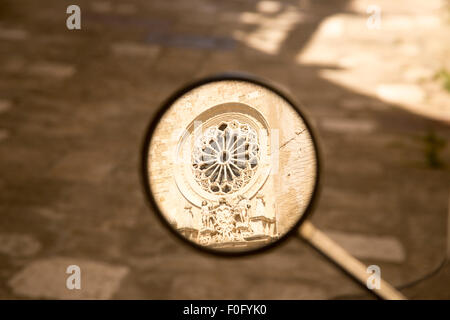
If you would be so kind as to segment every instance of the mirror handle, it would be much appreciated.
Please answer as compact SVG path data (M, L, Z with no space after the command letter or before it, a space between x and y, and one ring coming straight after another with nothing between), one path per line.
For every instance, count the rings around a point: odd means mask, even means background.
M367 269L364 264L350 254L343 248L324 233L315 227L311 222L307 220L299 227L298 232L301 237L309 244L328 258L357 280L360 284L372 293L383 299L390 300L406 300L405 296L395 288L381 278L380 280L380 289L374 289L372 290L367 287L367 279L372 275L367 273Z

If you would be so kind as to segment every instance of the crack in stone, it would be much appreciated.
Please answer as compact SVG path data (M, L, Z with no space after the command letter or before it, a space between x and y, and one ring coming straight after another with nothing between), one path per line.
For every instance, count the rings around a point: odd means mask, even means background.
M301 134L305 131L307 130L305 129L304 129L300 131L296 131L295 134L297 135L283 143L278 149L279 150L280 150L292 141L294 140ZM270 155L274 154L272 153L274 152L270 153Z

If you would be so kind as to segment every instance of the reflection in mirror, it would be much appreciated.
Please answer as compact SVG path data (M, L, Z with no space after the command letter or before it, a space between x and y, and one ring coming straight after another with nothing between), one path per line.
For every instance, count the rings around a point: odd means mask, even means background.
M191 243L216 252L251 252L282 239L292 228L296 227L308 211L317 186L318 172L317 151L310 128L302 114L288 102L285 97L261 83L241 78L227 78L201 82L183 91L163 107L165 112L150 127L145 154L145 177L150 197L163 218L173 230Z

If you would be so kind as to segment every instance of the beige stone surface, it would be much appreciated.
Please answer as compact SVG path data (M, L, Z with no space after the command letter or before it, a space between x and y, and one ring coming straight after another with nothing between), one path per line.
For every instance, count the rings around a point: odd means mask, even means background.
M160 48L156 46L152 46L129 42L120 42L112 45L112 50L116 55L125 57L129 57L134 58L134 57L149 58L153 58L157 55L160 50Z
M14 41L19 40L24 40L28 37L28 33L24 30L20 29L14 29L0 28L0 39L5 40L10 40Z
M62 63L52 62L42 61L44 62L39 62L31 66L30 66L29 70L30 74L36 76L49 77L57 79L64 79L72 77L75 74L76 70L74 66Z
M10 136L10 132L8 130L0 128L0 141L4 141L5 140Z
M59 0L47 0L45 6L34 0L0 0L1 30L26 30L26 37L5 32L0 40L0 100L11 101L11 107L0 114L0 202L0 232L32 236L41 243L41 250L28 257L0 254L0 297L6 299L28 298L9 287L9 281L33 262L60 256L81 258L85 261L101 261L128 267L130 271L112 297L124 299L153 299L342 298L373 298L322 256L299 239L293 238L272 251L237 259L224 259L202 254L179 242L160 224L155 212L148 207L141 186L140 167L142 140L149 121L161 104L174 90L196 78L225 71L244 71L266 78L288 89L304 106L317 126L323 153L323 190L312 219L317 228L353 235L392 237L404 246L405 261L396 263L366 258L362 262L381 266L382 278L397 286L419 278L439 265L445 252L450 183L450 130L444 121L450 94L444 89L442 79L434 79L434 73L442 68L449 70L448 20L442 19L440 27L432 27L434 16L444 18L450 11L435 4L449 1L397 0L370 0L276 1L277 5L258 4L262 1L162 0L128 0L136 9L135 14L123 14L122 2L101 0L103 8L95 10L92 0L77 0L82 10L82 30L68 31L64 23L66 4ZM376 95L378 84L412 84L421 86L427 96L415 113L404 104L387 102ZM448 264L442 271L403 292L411 299L449 299L450 268ZM30 76L30 67L44 61L74 66L77 72L69 78L57 78L45 74ZM331 131L321 126L322 121L330 118L355 123L373 121L376 127L370 132ZM437 153L445 167L433 168L427 162L424 138L429 131L447 145ZM161 48L156 56L116 54L113 48L118 42ZM367 6L378 4L382 11L381 30L367 30ZM342 31L334 40L319 35L322 24L335 17L342 17L335 26ZM324 62L299 63L297 57L314 48L311 58L332 57ZM341 79L330 77L330 73L347 74ZM40 266L54 270L54 265L48 263Z
M8 255L14 257L25 257L32 256L40 251L42 246L40 242L32 236L28 234L6 233L0 233L0 254Z
M351 254L356 257L362 259L372 259L378 261L384 261L398 263L404 262L406 255L403 245L395 237L389 236L381 236L357 234L334 231L335 230L325 230L325 232L331 239L335 241Z
M49 173L51 175L67 180L82 180L95 183L100 183L106 178L113 168L115 166L111 163L111 159L108 159L107 156L100 152L73 152L58 160L58 161Z
M9 110L12 106L12 105L11 101L0 99L0 114Z
M450 121L449 95L441 86L437 85L435 76L440 70L449 69L448 46L443 45L448 41L450 27L448 23L448 2L440 0L423 1L417 0L404 2L398 1L381 0L374 3L366 0L352 0L347 4L352 13L340 13L332 15L322 21L305 48L296 56L298 63L309 65L320 65L325 67L319 72L323 78L362 94L377 97L382 101L395 104L402 109L437 120ZM371 15L367 11L370 6L375 6L380 11L379 28L369 28L368 21ZM331 64L338 68L330 68Z

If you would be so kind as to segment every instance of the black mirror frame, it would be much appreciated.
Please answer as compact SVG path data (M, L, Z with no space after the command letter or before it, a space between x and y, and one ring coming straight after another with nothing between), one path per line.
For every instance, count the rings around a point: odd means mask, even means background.
M174 235L184 243L204 253L212 254L216 256L229 257L238 257L254 255L259 253L268 251L278 246L283 243L291 236L295 233L300 226L313 212L320 194L321 184L321 154L316 133L309 120L305 115L304 108L300 108L291 97L269 81L261 79L252 75L240 73L223 73L217 75L206 77L191 83L179 89L166 100L152 118L147 128L142 145L141 154L141 159L140 174L145 195L148 201L150 208L154 210L160 221ZM190 91L205 84L220 81L240 81L249 82L263 87L273 92L281 97L289 103L302 119L310 133L316 155L316 180L313 191L308 205L302 215L289 231L275 241L264 246L246 251L225 251L215 250L198 244L191 241L180 234L171 226L164 216L155 199L152 192L148 175L148 151L153 133L165 113L173 104L179 98Z

